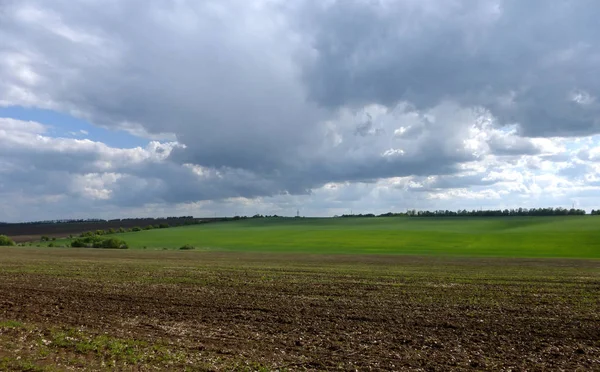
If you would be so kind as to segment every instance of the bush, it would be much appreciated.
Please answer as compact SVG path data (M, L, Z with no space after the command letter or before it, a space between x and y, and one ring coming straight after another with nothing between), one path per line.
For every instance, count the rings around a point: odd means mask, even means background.
M126 242L122 240L114 238L108 238L110 239L106 239L101 242L101 248L126 249L129 248Z
M110 227L107 231L107 234L114 234L116 232L115 229L111 228Z
M49 242L48 247L55 247L55 244L54 243L50 243Z
M142 231L142 230L141 228L136 226L137 227L133 227L131 230L131 231L136 232Z
M86 247L87 247L87 244L81 239L75 239L75 240L71 242L71 247L81 248Z
M15 242L12 239L5 235L0 235L0 246L15 246Z
M102 238L98 236L88 237L77 239L71 242L71 247L88 248L99 248L122 249L129 249L128 244L124 241L119 239L113 238Z
M194 250L195 248L194 246L187 244L179 248L181 250Z
M153 225L149 225L145 227L144 226L144 230L149 230L154 229L154 226Z
M167 223L161 223L159 226L159 228L168 228L171 226Z
M122 227L121 226L118 230L119 233L124 233L126 230Z
M39 239L43 242L48 241L51 239L47 236L41 236L41 239Z

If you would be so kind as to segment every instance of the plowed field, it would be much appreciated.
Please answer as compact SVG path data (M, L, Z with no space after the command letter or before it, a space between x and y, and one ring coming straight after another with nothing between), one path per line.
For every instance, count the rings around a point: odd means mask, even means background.
M388 256L279 254L158 251L115 251L83 249L33 249L1 248L0 253L0 370L376 370L411 370L434 371L461 370L600 370L600 261L594 260L445 258Z

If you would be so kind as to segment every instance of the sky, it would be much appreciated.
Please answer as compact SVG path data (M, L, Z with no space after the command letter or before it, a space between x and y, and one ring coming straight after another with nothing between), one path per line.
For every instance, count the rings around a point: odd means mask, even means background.
M198 0L0 0L0 222L72 218L110 218L193 215L198 217L264 214L322 216L350 213L379 213L417 210L540 207L600 209L600 28L600 5L597 1L437 0Z

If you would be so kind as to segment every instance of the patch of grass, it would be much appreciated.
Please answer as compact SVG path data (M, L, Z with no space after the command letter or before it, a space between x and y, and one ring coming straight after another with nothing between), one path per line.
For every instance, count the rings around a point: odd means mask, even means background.
M11 371L34 372L53 372L57 370L55 368L49 367L40 366L29 360L19 360L14 358L7 357L0 359L0 371Z
M137 363L148 359L147 349L149 345L144 342L132 340L124 340L104 335L91 335L79 330L72 329L54 331L50 334L49 341L46 342L50 347L57 348L69 349L81 354L93 353L100 357L112 359L119 361L125 361L129 363Z
M170 345L130 339L124 339L105 334L92 333L84 330L71 328L48 328L39 324L29 324L4 322L2 323L15 325L11 334L0 334L0 351L5 351L14 355L0 359L0 371L16 371L49 372L63 369L54 369L60 367L65 367L78 369L93 361L94 365L88 366L93 370L119 370L125 366L146 365L163 366L177 364L181 365L185 364L188 358L196 357Z
M0 321L0 328L23 328L25 327L24 324L18 321L11 320L8 320L4 321Z

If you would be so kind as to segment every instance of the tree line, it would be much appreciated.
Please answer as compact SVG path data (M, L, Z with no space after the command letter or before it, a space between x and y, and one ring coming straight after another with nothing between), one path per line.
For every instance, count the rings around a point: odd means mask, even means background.
M196 221L197 219L192 216L171 216L169 217L145 217L133 218L111 219L88 218L84 219L63 219L45 220L14 223L0 222L0 224L7 225L36 225L59 224L67 224L90 223L101 223L118 222L141 221L154 221L159 222L164 221L168 221L174 224Z
M501 209L486 210L482 209L476 210L470 210L464 209L456 211L446 210L436 210L432 211L426 210L409 210L405 213L394 213L390 212L382 214L376 215L372 213L362 214L345 214L337 217L345 218L368 217L395 217L399 216L418 217L496 217L519 216L558 216L581 215L585 215L586 211L582 209L577 209L573 208L569 209L560 207L556 208L549 207L547 208L523 208ZM592 210L591 215L600 215L600 210Z
M481 209L469 211L465 209L456 211L443 210L431 211L408 211L407 215L411 217L490 217L513 216L557 216L580 215L584 215L586 214L585 210L572 208L571 209L561 208L526 208L508 209L486 210Z

